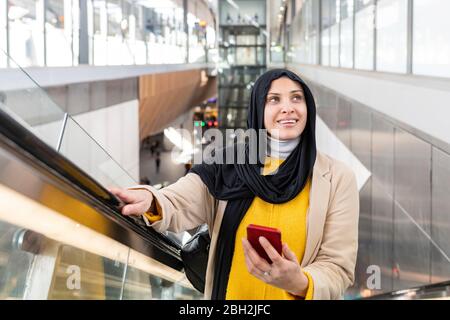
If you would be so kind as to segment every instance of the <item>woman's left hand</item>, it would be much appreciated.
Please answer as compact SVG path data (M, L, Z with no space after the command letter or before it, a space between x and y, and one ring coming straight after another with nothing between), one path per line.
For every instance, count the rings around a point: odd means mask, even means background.
M286 243L283 244L283 256L281 256L265 237L260 237L259 240L261 245L264 249L271 260L272 264L269 263L256 252L247 239L243 238L242 240L246 264L248 270L252 275L266 283L287 291L288 292L296 296L304 297L306 293L309 284L307 276L303 272L294 253L291 251Z

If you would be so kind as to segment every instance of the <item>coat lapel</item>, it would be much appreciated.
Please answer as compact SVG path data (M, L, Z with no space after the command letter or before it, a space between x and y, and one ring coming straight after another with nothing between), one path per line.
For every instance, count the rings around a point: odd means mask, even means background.
M313 168L313 175L310 194L310 202L307 217L307 227L306 246L301 266L304 267L312 263L315 257L318 247L321 243L326 217L330 195L331 184L329 179L330 165L329 159L318 151L315 164Z

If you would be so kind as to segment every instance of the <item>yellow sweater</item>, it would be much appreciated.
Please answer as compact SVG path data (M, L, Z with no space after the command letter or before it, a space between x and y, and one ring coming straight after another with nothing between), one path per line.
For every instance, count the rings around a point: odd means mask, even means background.
M249 273L246 267L243 248L241 239L247 237L246 233L246 229L249 224L255 224L280 229L283 243L287 243L289 247L296 255L299 262L301 261L305 250L306 238L306 218L309 201L310 181L308 180L307 185L298 196L286 203L280 204L270 204L257 197L253 201L250 207L241 222L236 233L235 246L226 295L226 299L239 300L237 299L260 300L293 300L297 298L285 291L276 287L269 285L258 279ZM265 166L263 174L266 174L276 169L283 161L276 159L269 160ZM305 273L309 280L309 284L305 299L311 300L313 295L313 282L311 276Z
M246 229L249 224L255 224L280 229L282 236L282 242L287 243L289 247L296 255L299 262L301 261L305 250L306 240L306 217L309 204L310 180L308 180L307 184L300 194L289 202L281 204L270 204L257 197L255 198L240 224L237 231L235 241L235 246L227 289L226 300L237 300L241 299L256 300L293 300L298 298L283 290L267 284L253 276L247 271L241 239L246 237ZM267 159L263 174L267 174L274 171L284 161L277 159ZM307 273L305 273L309 280L309 284L305 299L312 300L314 287L312 277ZM146 215L152 223L161 219L160 210L154 210L158 212L148 212Z

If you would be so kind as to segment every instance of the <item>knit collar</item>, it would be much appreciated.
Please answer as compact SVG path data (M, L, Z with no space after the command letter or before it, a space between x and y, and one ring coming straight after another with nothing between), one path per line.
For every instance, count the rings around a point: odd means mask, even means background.
M297 146L300 142L301 138L301 136L298 137L294 139L286 140L280 140L272 137L268 135L268 137L267 135L268 141L267 147L268 153L266 154L272 158L282 159L285 160Z

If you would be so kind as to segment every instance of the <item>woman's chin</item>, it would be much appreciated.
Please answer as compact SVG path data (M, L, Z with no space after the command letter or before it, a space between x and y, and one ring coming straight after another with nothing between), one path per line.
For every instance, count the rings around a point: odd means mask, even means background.
M273 134L271 134L272 137L279 140L290 140L298 138L298 137L302 134L297 131L299 130L285 129L276 129L278 130L274 130Z

